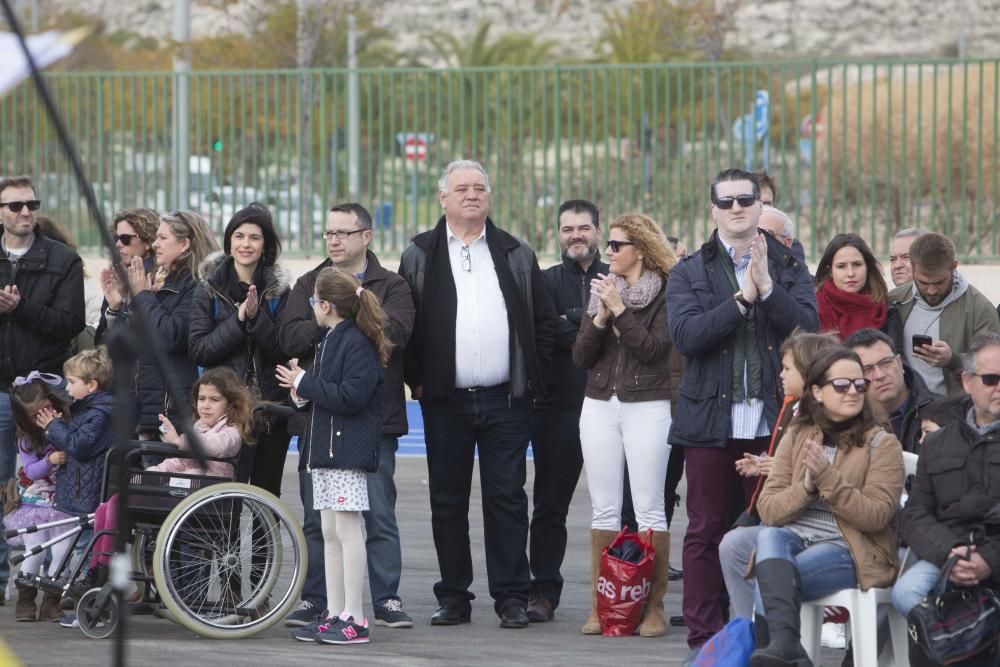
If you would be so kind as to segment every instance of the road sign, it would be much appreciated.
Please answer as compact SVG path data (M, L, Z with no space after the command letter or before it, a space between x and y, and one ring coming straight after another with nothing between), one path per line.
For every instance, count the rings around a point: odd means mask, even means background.
M768 134L769 126L769 95L767 90L757 90L754 102L754 128L757 142L761 140Z
M416 160L421 161L426 160L427 154L427 145L426 141L420 138L413 137L408 139L405 144L404 149L407 160Z

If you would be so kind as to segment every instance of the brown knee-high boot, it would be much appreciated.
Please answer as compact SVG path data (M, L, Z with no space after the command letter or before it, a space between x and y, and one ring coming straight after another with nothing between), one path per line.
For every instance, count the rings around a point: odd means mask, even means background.
M19 581L15 583L18 596L15 608L15 620L19 622L35 622L37 614L36 603L38 589L28 585Z
M589 616L582 628L582 634L592 635L601 634L602 630L597 611L597 586L603 549L610 545L618 535L618 531L591 529L591 546L590 575L592 594L592 608Z
M669 565L670 531L654 531L652 542L655 552L653 578L643 617L638 629L639 634L644 637L659 637L666 634L667 627L664 615L664 598L668 587L667 570Z

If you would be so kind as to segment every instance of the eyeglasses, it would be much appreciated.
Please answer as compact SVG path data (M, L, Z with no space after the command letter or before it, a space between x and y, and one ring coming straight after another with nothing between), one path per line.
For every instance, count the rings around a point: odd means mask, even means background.
M981 382L986 386L993 387L1000 383L1000 374L992 373L982 374L974 373L970 373L969 375L980 378Z
M776 240L782 243L790 237L775 232L771 230L759 227L760 231L762 231Z
M0 206L7 206L9 210L15 213L21 212L26 205L29 211L37 211L40 207L41 202L38 200L25 200L23 201L0 202Z
M863 378L857 378L853 379L845 378L834 378L821 383L819 386L831 385L835 392L842 394L847 394L851 387L854 387L857 393L862 394L866 392L870 384L870 380Z
M327 240L331 240L335 238L342 241L348 239L351 235L366 231L363 229L356 230L346 230L326 231L321 235Z
M608 240L606 246L606 247L615 253L618 253L622 247L628 246L632 246L635 244L632 242L626 241Z
M461 257L462 261L462 269L467 272L471 272L471 251L469 247L463 245L460 250Z
M309 297L308 301L310 306L314 307L319 303L325 303L326 301L313 296L314 297Z
M872 364L862 366L863 374L867 377L872 374L876 367L884 374L888 373L889 371L896 362L896 356L888 356L883 358Z
M716 199L715 204L718 208L726 210L732 208L734 202L738 202L742 208L747 208L753 205L758 199L757 195L749 194L744 195L721 197Z
M122 233L114 236L114 239L121 243L124 247L128 245L139 235L135 234Z

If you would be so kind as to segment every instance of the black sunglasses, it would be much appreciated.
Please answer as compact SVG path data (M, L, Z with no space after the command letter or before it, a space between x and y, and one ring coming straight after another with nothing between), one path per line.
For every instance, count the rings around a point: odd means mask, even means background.
M27 200L23 201L18 201L4 202L0 203L0 206L7 206L13 213L19 213L26 205L29 211L37 211L40 207L41 202L38 200Z
M979 377L982 383L986 386L992 387L997 385L1000 381L1000 374L991 373L983 374L974 373L970 373L970 375L975 377Z
M845 378L834 378L821 383L819 386L831 385L835 392L842 394L846 394L853 385L857 393L862 394L866 392L871 382L870 380L863 378L857 378L853 379Z
M753 205L758 199L757 195L749 194L744 195L721 197L716 199L715 204L718 208L726 210L731 209L734 202L738 202L742 208L747 208Z
M622 247L628 246L632 246L635 244L632 242L626 241L608 240L605 246L611 250L611 251L616 253L619 252Z
M129 245L139 235L135 234L122 233L114 236L114 239L120 242L124 246Z

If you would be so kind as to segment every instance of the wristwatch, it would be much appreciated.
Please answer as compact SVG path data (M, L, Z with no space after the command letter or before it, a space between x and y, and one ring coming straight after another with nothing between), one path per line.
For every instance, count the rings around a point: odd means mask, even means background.
M733 296L734 300L745 308L745 309L750 310L752 306L752 304L744 298L742 290L738 290Z

